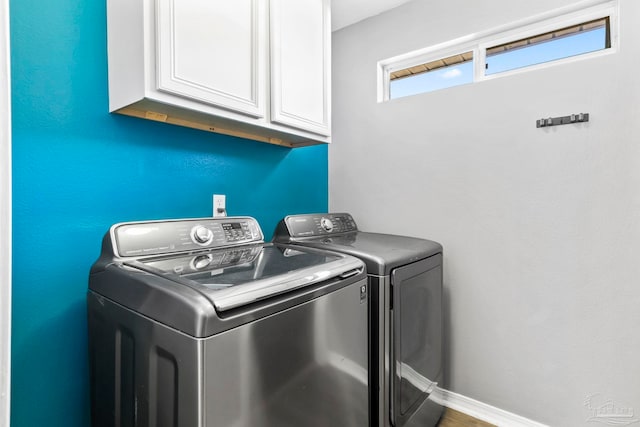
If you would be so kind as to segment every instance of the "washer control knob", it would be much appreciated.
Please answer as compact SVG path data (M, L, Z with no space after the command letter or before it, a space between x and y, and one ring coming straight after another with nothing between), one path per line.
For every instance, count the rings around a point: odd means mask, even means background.
M193 229L192 236L195 242L201 244L207 244L211 242L213 238L213 234L211 230L203 226L198 225Z
M332 231L334 227L333 223L330 219L322 217L320 223L323 229L329 232L331 232Z

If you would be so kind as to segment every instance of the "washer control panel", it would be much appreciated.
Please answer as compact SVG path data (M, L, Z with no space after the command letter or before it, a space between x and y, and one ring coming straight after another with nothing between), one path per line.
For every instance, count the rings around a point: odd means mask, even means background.
M310 237L314 237L348 232L357 231L357 226L351 215L346 213L326 213L328 214L293 215L287 216L284 220L289 236L295 238Z
M256 220L250 217L222 217L220 218L209 218L178 220L121 223L113 226L110 231L111 239L115 255L125 257L137 257L141 256L165 254L197 250L205 248L217 248L264 241L264 236Z

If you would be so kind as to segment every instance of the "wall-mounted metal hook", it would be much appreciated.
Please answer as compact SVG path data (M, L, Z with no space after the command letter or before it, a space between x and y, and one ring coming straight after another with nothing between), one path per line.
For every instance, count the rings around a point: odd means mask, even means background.
M536 121L536 128L568 124L574 123L589 122L589 113L579 113L577 114L572 114L569 116L557 117L543 118Z

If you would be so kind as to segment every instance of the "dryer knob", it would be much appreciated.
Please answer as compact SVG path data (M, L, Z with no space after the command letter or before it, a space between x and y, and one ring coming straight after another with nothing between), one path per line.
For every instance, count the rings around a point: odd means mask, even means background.
M334 227L333 223L330 219L326 218L323 217L321 220L321 225L323 229L329 232L331 232L332 231Z
M203 226L197 226L193 231L193 238L196 243L205 244L210 243L213 238L213 234L210 229Z

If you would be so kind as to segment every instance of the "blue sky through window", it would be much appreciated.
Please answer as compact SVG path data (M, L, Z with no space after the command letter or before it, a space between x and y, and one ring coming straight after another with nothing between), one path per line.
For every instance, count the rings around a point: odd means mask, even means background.
M437 90L473 82L473 61L468 61L463 63L441 68L431 71L403 78L392 80L390 83L390 99Z
M562 37L487 56L485 75L490 75L587 53L605 49L607 45L606 27L602 26L591 30L583 31ZM402 78L398 78L390 81L389 90L391 99L437 90L474 82L473 59L465 62Z
M507 51L487 57L486 62L487 66L485 74L489 75L537 64L539 64L586 53L604 49L606 46L606 33L605 28L600 28L592 30L578 33L573 35L551 40L521 48Z

